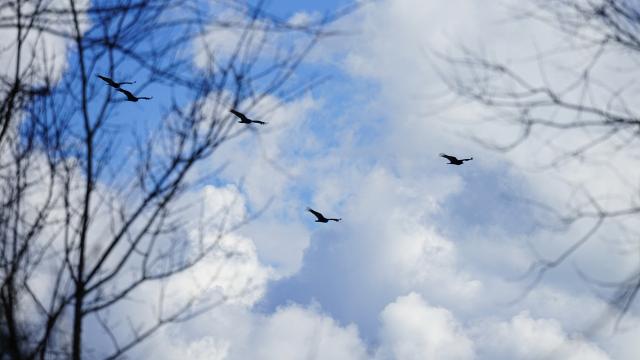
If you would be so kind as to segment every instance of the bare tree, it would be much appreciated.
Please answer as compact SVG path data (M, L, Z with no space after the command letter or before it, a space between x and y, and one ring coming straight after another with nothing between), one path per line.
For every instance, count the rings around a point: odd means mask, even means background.
M541 22L555 31L561 45L552 49L539 50L532 46L532 56L527 59L521 53L520 62L513 59L498 60L465 47L458 56L440 55L440 58L453 65L453 73L441 72L442 78L454 93L487 109L492 122L502 122L518 130L518 134L509 143L497 143L486 138L475 138L483 145L496 150L507 152L538 140L553 156L543 167L549 170L557 169L571 163L605 165L629 186L617 190L626 195L624 201L611 201L609 194L580 187L572 203L563 208L539 203L537 207L553 213L565 229L576 223L589 224L581 237L575 239L553 259L541 258L532 264L525 276L530 280L527 292L539 283L548 272L570 259L576 252L593 238L611 236L604 229L611 224L627 226L626 233L635 250L638 244L637 233L633 227L640 211L637 180L624 179L625 170L639 164L627 162L637 160L640 121L637 105L637 57L640 52L640 8L633 1L619 0L556 0L533 2L513 11L515 21ZM617 324L632 305L640 289L640 267L625 279L594 279L588 275L588 269L579 271L584 278L601 288L613 289L611 302L618 311ZM627 160L623 163L612 159L623 154Z
M192 294L169 307L167 295L162 290L166 281L187 272L217 250L234 257L232 249L220 250L219 240L249 219L228 223L224 212L185 219L184 213L192 210L190 193L215 177L216 169L194 172L196 166L212 156L226 141L254 129L237 125L228 110L239 106L248 111L273 95L285 102L316 82L315 78L292 77L316 42L331 34L325 28L348 9L302 24L292 24L269 13L260 3L254 6L242 1L148 0L85 1L77 0L16 0L0 3L0 31L12 37L0 50L0 61L11 65L11 70L0 74L0 359L69 358L80 359L90 353L92 357L119 358L165 325L192 318L228 299L225 295L210 299ZM114 321L113 312L140 291L157 315L152 322L123 322L127 314ZM124 85L134 93L153 93L152 101L131 103L96 75L134 84ZM99 352L86 346L86 324L91 320L95 336L110 340L110 350ZM125 116L132 107L144 107L148 118L136 119ZM223 33L232 39L230 46L219 48L213 35ZM216 223L213 240L210 229L190 233L196 224ZM147 284L159 284L157 296L145 293ZM58 41L66 51L51 53L50 43Z

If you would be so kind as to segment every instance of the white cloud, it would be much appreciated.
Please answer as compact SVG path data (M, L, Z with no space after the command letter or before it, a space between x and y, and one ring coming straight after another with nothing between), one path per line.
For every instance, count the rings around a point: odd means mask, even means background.
M424 186L435 185L447 181L434 176L429 182L417 184L409 179L399 178L380 168L375 168L363 178L350 205L348 217L353 224L350 236L354 245L362 249L368 248L358 270L352 270L364 278L371 274L376 274L378 278L391 291L409 291L419 289L438 299L440 303L462 306L470 299L478 295L483 285L458 267L458 258L456 246L451 240L444 237L431 224L432 216L439 211L440 202L447 196L447 186L443 186L443 193L431 193L424 190ZM357 247L346 254L344 261L349 261L350 254L360 251ZM448 186L456 189L455 177Z
M304 97L296 101L285 103L274 97L266 97L257 105L241 104L240 108L250 107L250 116L268 122L268 127L260 128L259 133L249 132L243 136L225 143L217 152L211 163L203 164L204 172L213 167L225 166L220 174L221 178L231 182L241 180L241 190L249 208L255 211L265 210L239 231L252 237L261 261L273 266L275 271L274 276L289 276L300 269L303 253L309 244L310 233L299 221L306 205L298 199L300 188L298 183L304 184L309 171L305 160L292 152L306 152L313 148L314 138L305 128L308 124L307 117L319 106L312 97Z
M30 69L29 75L24 77L20 80L29 84L36 85L42 82L47 75L54 85L58 80L67 66L67 54L70 41L51 32L65 33L73 34L75 30L70 17L66 16L55 19L50 18L57 15L43 15L36 17L31 29L24 25L32 20L25 17L22 21L24 27L22 31L23 43L20 55L20 72L24 75L25 70ZM13 80L15 73L16 61L18 61L17 44L17 29L3 26L0 30L0 77ZM37 3L37 12L44 14L50 11L69 9L69 2L62 0L48 0ZM75 6L79 14L80 31L85 32L91 24L83 11L90 6L89 0L75 1ZM9 19L17 18L15 6L16 2L0 7L0 17ZM20 2L21 14L29 14L36 11L35 2ZM40 31L39 27L48 28L50 32Z
M177 332L166 332L153 341L159 345L144 349L158 359L173 359L175 355L191 353L198 358L205 358L235 360L248 359L280 359L284 360L315 359L355 360L367 358L365 345L360 339L355 325L342 326L329 317L312 308L305 308L295 305L280 308L272 314L268 315L257 314L231 306L226 305L203 316L184 326L181 335Z
M493 359L540 359L605 360L610 358L597 346L578 337L566 335L558 321L551 319L532 319L527 312L522 312L506 322L496 322L488 321L473 329L473 338L483 348L479 349L482 358Z
M383 343L377 354L378 359L387 359L409 360L416 359L474 359L474 345L450 312L443 308L429 306L417 293L411 293L405 296L400 297L393 303L387 306L381 314L381 338Z
M287 23L292 26L307 26L313 21L318 19L320 14L318 13L311 13L303 11L298 11L289 17Z
M637 358L637 354L640 353L640 344L637 340L640 335L640 323L637 318L633 319L627 319L623 327L617 333L609 333L600 341L606 349L612 359L626 359L631 360Z
M235 230L246 218L246 211L244 197L235 186L216 187L208 185L184 198L174 207L190 206L190 211L180 214L191 221L185 225L192 228L189 237L190 252L195 257L208 247L212 247L212 251L188 271L172 277L168 283L166 293L175 304L182 304L194 297L211 299L222 296L229 303L239 303L249 307L262 297L265 291L266 284L272 273L271 269L260 262L255 245L251 239L241 235Z
M243 358L266 359L298 359L302 357L321 359L364 359L365 349L358 336L356 327L352 325L345 327L341 327L332 319L312 311L295 306L291 306L277 311L267 319L261 325L250 337L247 346L249 350Z
M223 360L228 358L229 348L229 343L213 337L205 337L195 340L191 339L179 341L168 339L169 343L168 346L163 346L161 351L153 350L156 359L165 359L169 360L174 359L185 358L197 360Z

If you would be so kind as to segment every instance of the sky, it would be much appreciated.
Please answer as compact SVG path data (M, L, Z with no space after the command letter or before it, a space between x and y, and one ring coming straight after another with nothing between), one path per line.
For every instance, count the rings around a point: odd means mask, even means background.
M345 32L338 36L324 40L308 55L302 74L327 73L331 80L290 101L269 98L255 111L281 105L267 115L268 127L226 143L201 169L228 164L215 182L194 190L189 196L200 199L209 214L231 205L231 218L238 222L253 210L269 205L259 217L226 237L221 245L244 255L230 260L217 253L196 269L192 279L174 281L175 294L199 289L189 280L206 281L221 264L223 269L208 289L210 296L233 295L233 299L190 321L166 328L134 351L132 358L177 359L543 359L633 359L640 353L638 308L633 306L617 333L593 327L606 310L607 300L581 279L575 269L585 269L596 278L620 279L636 269L638 259L620 251L617 227L607 227L566 263L548 273L538 285L518 301L531 278L518 279L538 256L553 258L583 234L591 224L581 221L560 234L539 225L536 209L518 199L527 198L561 207L575 200L575 184L616 197L627 196L617 182L638 181L639 170L630 169L621 180L611 168L630 161L624 154L612 160L613 166L568 161L564 168L536 169L552 158L544 133L510 153L495 152L469 139L471 134L500 142L513 139L514 129L500 123L480 121L490 115L490 110L453 100L439 76L431 54L455 52L463 45L480 50L494 58L508 59L524 74L539 80L541 71L527 58L540 49L552 49L565 39L543 24L526 20L512 21L508 7L518 1L482 2L470 0L381 0L369 2L334 25ZM328 10L348 4L345 0L299 2L267 1L269 10L287 19L316 18ZM443 152L475 159L463 166L449 166L437 155ZM308 206L344 220L319 224L304 209ZM553 83L566 81L571 75L559 67L548 70ZM557 147L587 141L592 133L559 139ZM569 68L583 60L580 53L554 60ZM104 339L88 338L89 345L100 347ZM258 156L246 156L246 148L255 149ZM614 66L623 60L612 58L604 61ZM241 284L252 284L252 291L244 292Z

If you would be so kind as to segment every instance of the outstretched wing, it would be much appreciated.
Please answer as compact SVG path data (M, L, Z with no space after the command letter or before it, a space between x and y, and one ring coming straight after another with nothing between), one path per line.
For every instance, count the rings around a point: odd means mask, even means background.
M265 123L267 122L256 120L251 120L251 122L256 123L263 125L267 124Z
M239 118L244 121L249 121L249 120L244 114L239 112L234 109L230 109L230 112Z
M442 153L439 154L439 155L444 158L448 159L450 161L457 161L458 159L456 157L452 156Z
M324 218L324 216L320 213L310 208L307 208L307 210L311 213L319 220L323 220Z
M114 81L111 79L107 77L101 75L97 75L97 77L98 77L104 81L111 86L116 87L117 87Z
M120 88L119 88L116 90L126 95L129 100L136 100L137 98L130 92L124 89Z

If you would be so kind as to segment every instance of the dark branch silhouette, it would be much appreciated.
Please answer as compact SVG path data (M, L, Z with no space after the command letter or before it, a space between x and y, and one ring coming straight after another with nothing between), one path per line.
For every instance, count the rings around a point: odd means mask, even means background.
M637 83L637 73L623 66L612 66L611 58L618 64L634 63L640 51L640 18L636 2L621 0L577 1L571 0L557 0L550 7L548 1L536 0L525 6L513 9L515 18L539 21L566 38L565 46L534 51L525 58L536 60L539 71L533 74L519 67L525 62L495 59L464 47L457 56L437 55L451 67L451 72L439 71L440 77L452 92L489 110L486 121L503 123L518 130L511 140L500 144L491 138L471 135L476 141L493 150L509 152L526 143L540 143L542 153L549 150L553 157L541 166L543 170L556 171L569 162L579 167L594 166L594 178L609 176L617 183L604 191L595 187L582 186L572 194L572 199L566 207L551 208L546 206L539 208L561 224L561 230L569 231L569 225L593 223L593 227L583 237L566 239L568 246L552 261L539 256L524 275L531 280L525 290L524 297L553 270L559 267L595 238L614 240L607 230L616 227L625 231L614 231L615 241L638 245L637 234L629 223L633 223L640 214L637 198L638 190L637 179L626 176L627 168L638 162L637 143L640 124L637 102L638 88L630 85ZM637 297L640 287L639 266L626 281L595 282L587 275L588 269L581 269L582 279L611 294L610 306L619 313L613 326L618 325ZM626 203L611 202L611 198L628 199ZM560 70L563 81L554 81ZM622 158L626 161L609 161L614 158ZM551 224L550 228L557 230L557 225Z
M468 158L464 159L459 159L454 156L449 155L442 153L441 153L438 155L449 160L449 163L446 164L458 165L462 165L464 162L473 160L473 157Z
M240 119L238 122L239 123L247 124L256 123L263 125L267 123L263 121L249 119L247 116L233 109L229 111Z
M339 218L327 218L322 214L321 213L310 208L307 208L308 211L313 214L316 218L315 222L326 223L330 222L328 221L333 221L338 222L343 219Z
M136 102L142 99L147 100L149 100L153 98L151 97L138 97L134 95L130 92L126 90L121 88L117 88L117 92L118 91L122 93L127 96L127 101L134 102Z
M276 97L280 100L271 110L292 100L318 81L297 74L310 50L326 35L325 26L339 17L331 14L319 21L295 27L263 11L262 3L220 2L213 10L200 0L20 1L0 2L0 28L4 34L0 57L10 59L11 69L0 69L0 359L121 359L131 357L130 351L165 327L190 319L253 288L255 284L240 284L237 295L208 296L207 289L169 301L162 289L183 275L190 277L195 266L214 252L236 257L237 250L220 247L220 240L254 217L227 222L228 210L198 215L193 200L204 184L214 184L217 172L204 164L231 139L242 134L226 111L244 102L259 106ZM117 109L122 100L94 78L96 68L111 74L134 73L142 89L151 87L172 97L164 104L150 103L162 110L132 126ZM238 35L227 54L215 53L202 38L227 30ZM152 98L136 96L108 76L97 77L133 102ZM141 299L150 313L142 315L128 300ZM196 67L192 55L196 50L200 58ZM282 38L297 40L293 46ZM220 269L229 264L222 259ZM229 12L236 20L229 23ZM65 62L62 71L56 64Z
M129 84L133 84L137 83L135 81L129 82L116 82L110 78L101 75L97 75L97 77L98 77L104 81L110 86L114 88L118 89L122 86L121 85Z

